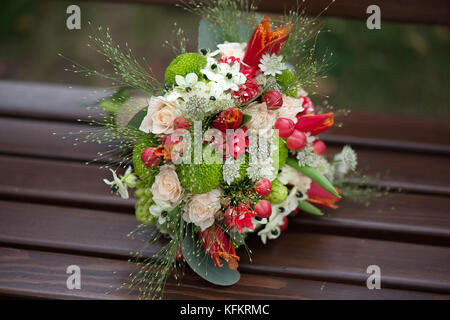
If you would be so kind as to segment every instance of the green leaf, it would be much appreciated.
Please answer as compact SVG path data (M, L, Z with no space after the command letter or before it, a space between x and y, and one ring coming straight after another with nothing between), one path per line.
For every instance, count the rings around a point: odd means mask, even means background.
M238 271L229 269L228 265L223 261L221 268L218 268L203 248L200 241L197 236L192 230L192 224L188 224L186 229L186 234L182 242L182 252L185 259L194 272L206 280L214 284L224 286L234 285L233 284L240 280L240 274Z
M320 209L306 201L302 200L300 202L299 200L298 208L301 210L314 215L322 216L324 215L322 211Z
M147 113L147 108L145 108L141 110L129 121L128 126L136 129L140 129L139 128L144 118Z
M292 158L288 158L286 162L286 164L287 164L310 178L316 183L330 193L335 196L339 198L341 198L341 197L334 186L333 186L325 176L315 169L309 166L299 166L297 160Z
M248 114L243 114L241 126L243 126L247 123L252 119L252 116Z
M222 30L214 26L206 19L202 18L199 25L198 49L209 49L213 52L216 48L217 44L223 43L223 35Z
M231 228L226 228L224 225L220 224L215 224L218 226L225 232L228 234L234 243L240 246L241 245L245 244L245 240L244 236L240 233L234 228L230 229Z

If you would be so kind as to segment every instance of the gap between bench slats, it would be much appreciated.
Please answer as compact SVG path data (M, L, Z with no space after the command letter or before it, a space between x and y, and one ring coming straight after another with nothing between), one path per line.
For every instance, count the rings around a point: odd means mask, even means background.
M20 298L27 297L66 299L137 299L136 291L128 294L126 290L116 291L115 289L128 279L128 274L135 269L133 265L123 261L82 256L76 255L62 254L1 247L0 252L0 295L7 295ZM240 281L231 287L220 287L210 284L188 271L179 286L172 278L167 283L164 297L168 299L442 299L447 297L434 293L398 290L386 288L379 290L369 290L363 285L351 285L339 283L280 277L242 273ZM68 265L78 265L81 270L82 278L81 282L82 290L67 290L66 285L67 276L65 272ZM112 289L111 294L104 294Z
M450 169L450 156L423 153L373 149L373 148L355 148L359 155L359 169L370 175L380 175L375 179L369 179L368 183L395 188L401 188L407 191L450 195ZM96 143L80 143L73 147L73 138L64 140L61 137L71 131L76 132L81 129L86 129L86 126L69 125L60 123L10 119L0 119L0 154L6 154L74 161L88 161L97 157L97 152L108 152L108 145L100 145ZM329 155L341 150L332 145L328 149ZM101 163L106 163L116 158L112 156L105 156ZM51 134L55 132L60 133L57 137Z
M326 217L312 217L306 216L297 218L291 227L300 229L311 228L317 232L338 233L346 232L350 234L387 239L392 237L397 240L439 244L450 243L450 217L448 213L449 198L445 197L398 193L392 192L388 195L372 199L369 207L351 202L348 198L339 203L340 207L338 210L325 209ZM134 199L125 200L112 194L107 185L102 182L105 177L110 178L110 172L105 169L100 169L94 165L87 166L83 164L0 156L0 166L6 168L0 187L0 198L21 202L31 202L121 212L133 213Z
M247 243L253 252L252 257L253 261L250 263L244 249L240 250L242 270L246 272L262 272L266 267L266 273L308 279L310 274L317 280L352 283L367 279L366 268L373 264L379 265L382 271L384 287L450 293L450 277L448 273L450 266L450 248L414 244L319 234L303 233L288 231L283 233L279 239L272 241L266 246L262 245L258 237L251 237ZM128 257L131 250L138 249L141 245L138 240L129 239L125 236L138 225L133 216L100 211L92 212L87 210L31 204L15 203L0 201L0 242L5 245L88 254L96 256ZM155 253L161 246L162 240L148 248L147 255Z

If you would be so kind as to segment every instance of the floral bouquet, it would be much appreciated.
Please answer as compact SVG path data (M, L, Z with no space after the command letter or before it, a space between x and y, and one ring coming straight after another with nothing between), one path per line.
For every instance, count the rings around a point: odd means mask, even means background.
M218 285L231 285L239 280L237 247L246 247L246 238L252 234L260 238L263 244L278 238L288 226L289 218L300 210L315 215L322 215L321 207L337 208L342 192L332 184L339 183L346 173L355 169L357 156L348 145L329 162L324 155L326 145L318 136L333 126L335 113L317 111L304 88L314 86L325 59L314 59L314 45L308 45L316 34L315 21L298 11L291 11L273 21L256 13L254 5L246 1L220 0L201 4L185 4L188 10L203 17L199 25L199 52L185 52L186 40L181 29L175 31L179 46L171 45L178 54L165 70L164 83L158 82L149 69L141 66L128 49L124 50L113 44L108 31L104 37L92 36L97 48L113 65L115 72L109 75L76 65L74 71L103 76L122 88L109 99L102 100L99 105L109 113L100 124L106 126L105 141L113 141L119 156L118 167L129 167L122 176L112 169L113 180L103 180L124 199L129 197L128 188L134 188L136 218L142 225L132 234L144 236L145 246L135 257L139 268L126 286L139 287L142 297L159 297L168 276L172 274L178 277L184 263L204 279ZM163 236L167 238L159 252L145 259L144 250ZM91 139L99 140L98 133Z

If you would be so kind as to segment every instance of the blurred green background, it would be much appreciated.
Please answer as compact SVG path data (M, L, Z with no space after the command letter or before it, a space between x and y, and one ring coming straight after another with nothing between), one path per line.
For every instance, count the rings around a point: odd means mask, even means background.
M174 56L172 52L161 45L171 36L174 22L183 28L190 41L187 48L195 52L199 18L190 14L179 8L102 2L82 2L19 0L3 0L0 18L0 79L7 79L93 86L109 86L108 82L101 79L83 77L63 70L70 64L58 56L58 52L85 65L96 69L109 67L102 57L86 46L90 31L87 21L110 28L114 39L119 43L128 42L136 57L145 57L156 74L161 78L165 68ZM348 20L333 18L322 18L324 32L318 42L319 50L333 52L327 79L320 82L317 97L329 96L330 103L339 109L361 110L446 117L450 117L450 76L450 29L446 27L390 23L382 21L381 30L367 30L364 20ZM66 25L66 7L72 3L81 7L81 30L67 30Z

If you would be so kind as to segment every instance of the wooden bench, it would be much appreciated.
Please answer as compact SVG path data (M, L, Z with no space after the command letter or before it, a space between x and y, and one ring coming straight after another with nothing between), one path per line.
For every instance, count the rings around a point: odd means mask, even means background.
M165 297L170 299L450 299L450 120L353 112L345 121L345 127L335 129L323 137L332 152L348 142L352 144L360 155L360 165L368 174L382 174L368 181L368 185L394 188L389 195L375 200L367 207L343 200L339 210L329 210L322 218L301 214L292 219L288 230L278 239L265 246L254 236L249 244L253 251L253 262L249 262L244 253L240 264L241 280L236 285L224 288L210 285L189 270L179 286L173 279L167 284ZM97 163L86 165L104 146L92 143L73 145L73 140L60 138L68 133L88 129L87 125L75 122L76 118L87 119L89 112L83 108L107 93L88 88L7 81L0 81L0 164L3 169L0 185L0 293L1 297L30 298L135 299L137 294L115 290L136 267L127 262L130 252L140 247L141 242L125 237L137 224L133 212L133 200L123 200L111 194L102 180L109 173ZM401 16L394 1L379 1L382 8L386 5L386 16L393 20L396 14L403 21L448 23L448 8L443 1L434 1L435 7L414 0ZM363 0L360 5L350 7L350 1L338 1L329 13L351 17L364 17ZM381 290L370 290L366 288L367 268L370 264L381 267ZM78 265L81 269L81 290L69 290L66 286L68 265ZM268 1L262 1L265 11L277 9ZM161 244L157 243L148 249L148 256L157 251ZM311 10L324 5L321 0ZM172 4L176 1L167 0L159 3ZM279 1L286 4L294 1Z

